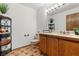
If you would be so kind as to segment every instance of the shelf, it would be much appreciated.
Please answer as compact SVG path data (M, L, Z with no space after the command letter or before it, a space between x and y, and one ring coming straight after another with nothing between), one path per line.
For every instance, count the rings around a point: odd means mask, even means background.
M6 33L0 33L0 36L11 34L8 32L4 32Z
M11 41L11 39L5 39L0 41L0 46L8 45Z
M2 19L6 19L11 20L11 18L4 16L0 15L0 21Z
M50 25L55 25L53 24L47 24Z
M1 51L0 55L5 55L9 52L7 51L2 52L4 51L2 50L3 48L3 46L10 44L11 46L9 46L10 50L12 49L12 41L11 43L12 38L11 40L12 36L11 33L12 35L12 30L11 32L12 28L12 19L11 18L6 16L0 15L0 53ZM7 46L6 49L8 48ZM3 49L5 50L5 48ZM7 53L6 54L6 52L7 52Z
M12 27L9 25L0 25L0 26L5 27Z

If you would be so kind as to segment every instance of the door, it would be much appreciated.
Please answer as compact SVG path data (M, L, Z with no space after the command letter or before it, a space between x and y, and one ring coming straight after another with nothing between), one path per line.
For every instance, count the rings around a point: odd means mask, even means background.
M78 28L79 26L79 13L74 13L76 14L67 15L66 18L66 28L69 32L71 29L71 32L74 28Z
M54 36L47 36L47 42L46 40L47 44L47 55L52 56L57 56L58 54L58 39L53 37Z
M74 15L69 15L67 16L66 17L66 28L68 31L73 30L74 26L75 26L74 21Z

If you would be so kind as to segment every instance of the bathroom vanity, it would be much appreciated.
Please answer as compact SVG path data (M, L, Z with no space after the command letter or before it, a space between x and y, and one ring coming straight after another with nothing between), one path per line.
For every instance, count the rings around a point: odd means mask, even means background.
M72 34L74 35L70 34L66 34L56 33L41 33L39 34L40 38L39 36L40 40L40 51L45 54L49 56L79 56L79 35Z

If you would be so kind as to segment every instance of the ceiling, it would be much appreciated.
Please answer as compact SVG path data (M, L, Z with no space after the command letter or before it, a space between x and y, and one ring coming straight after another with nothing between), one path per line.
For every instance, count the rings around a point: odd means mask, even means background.
M44 7L46 7L47 8L52 6L56 3L22 3L22 5L30 7L37 10L38 9Z
M46 9L51 8L53 5L54 7L56 3L22 3L22 5L27 6L36 10L43 7ZM61 8L59 8L53 12L49 12L53 14L54 14L65 11L71 9L78 7L79 7L79 3L66 3L66 5Z

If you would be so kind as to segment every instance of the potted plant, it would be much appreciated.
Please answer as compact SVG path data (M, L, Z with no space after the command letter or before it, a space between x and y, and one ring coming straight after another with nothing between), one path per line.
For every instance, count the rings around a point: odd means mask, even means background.
M5 4L1 3L0 6L0 11L2 14L6 14L8 10L9 9L8 4Z
M74 31L76 35L79 35L79 28L74 28Z

